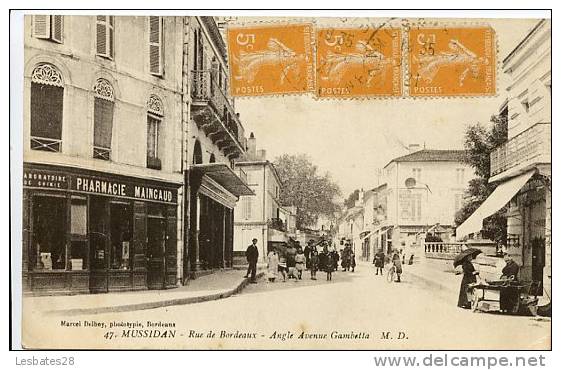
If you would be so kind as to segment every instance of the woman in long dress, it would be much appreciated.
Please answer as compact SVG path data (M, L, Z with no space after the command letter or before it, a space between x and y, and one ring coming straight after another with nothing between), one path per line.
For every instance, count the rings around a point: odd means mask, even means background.
M270 282L274 282L277 276L278 270L279 261L279 257L276 251L277 250L273 250L267 255L268 267L268 279Z
M472 263L473 255L468 255L465 259L462 265L463 276L460 288L459 296L457 306L463 308L471 308L471 304L468 298L467 293L468 286L469 284L477 282L476 276L480 273L474 269L475 268Z

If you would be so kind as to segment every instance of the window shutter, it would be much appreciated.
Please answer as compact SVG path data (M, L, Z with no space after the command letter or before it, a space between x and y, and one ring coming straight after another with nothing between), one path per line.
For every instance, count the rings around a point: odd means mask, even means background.
M109 39L108 41L109 45L109 52L108 56L111 58L114 58L114 16L108 16L110 26L108 27Z
M51 17L52 25L52 33L51 37L53 41L60 43L64 42L63 41L63 16L61 15L56 15Z
M157 75L162 75L162 17L152 16L149 19L149 53L150 73Z
M44 15L32 15L32 21L33 25L32 26L33 36L37 38L46 39L50 38L50 16Z
M107 42L107 35L106 16L97 16L96 27L96 50L97 54L103 56L107 56L108 47Z

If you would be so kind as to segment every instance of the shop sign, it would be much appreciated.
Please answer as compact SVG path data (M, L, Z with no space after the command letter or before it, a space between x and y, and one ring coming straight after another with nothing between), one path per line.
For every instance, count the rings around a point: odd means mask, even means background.
M175 203L177 197L176 190L155 186L143 185L131 182L106 179L88 176L76 176L72 181L72 189L77 191L110 196L133 198L142 200L157 201L167 203Z
M168 188L147 183L125 180L86 175L77 175L46 170L24 169L23 178L23 186L37 188L67 190L109 196L128 198L150 201L154 201L173 204L177 202L177 190L173 188Z
M52 189L67 189L68 186L67 175L54 172L50 171L45 171L29 170L25 169L23 173L23 187L30 187Z

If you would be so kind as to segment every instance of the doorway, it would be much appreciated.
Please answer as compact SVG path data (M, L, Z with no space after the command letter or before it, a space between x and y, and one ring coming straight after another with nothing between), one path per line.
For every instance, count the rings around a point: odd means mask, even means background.
M165 286L165 254L166 232L166 220L161 206L155 205L148 205L147 224L147 249L146 253L147 263L147 285L148 289L163 289Z

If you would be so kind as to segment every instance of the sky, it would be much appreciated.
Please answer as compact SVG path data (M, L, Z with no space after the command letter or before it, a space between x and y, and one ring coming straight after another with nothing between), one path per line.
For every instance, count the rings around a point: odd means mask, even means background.
M382 168L393 158L407 153L405 146L409 144L419 144L429 149L463 149L463 135L467 126L479 122L488 124L490 116L496 113L506 98L505 88L508 84L508 76L503 73L499 66L497 81L498 95L493 97L449 98L424 99L400 98L360 100L318 100L309 95L237 98L235 102L247 136L253 132L257 140L257 149L266 149L268 159L273 160L276 156L286 153L291 154L306 153L322 173L328 171L341 188L343 197L358 188L370 189L377 186L376 168ZM499 63L511 52L538 21L527 19L494 19L485 21L494 28L497 34Z

